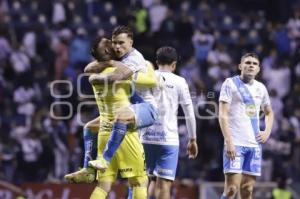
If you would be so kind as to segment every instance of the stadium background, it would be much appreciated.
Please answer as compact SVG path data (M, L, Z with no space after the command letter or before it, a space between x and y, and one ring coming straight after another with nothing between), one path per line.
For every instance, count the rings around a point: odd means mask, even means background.
M96 36L109 36L115 26L122 24L131 26L135 32L134 45L150 61L155 62L155 50L162 45L171 45L178 50L180 57L177 73L186 78L191 92L196 113L199 154L196 160L188 161L185 153L187 140L184 120L180 119L180 141L181 145L177 186L173 194L178 196L186 191L194 197L203 194L198 187L207 182L223 182L222 163L222 154L223 140L216 117L218 96L221 84L225 78L237 73L237 65L243 52L256 52L261 60L262 67L259 79L266 84L271 97L276 119L270 140L264 145L263 172L260 182L275 182L279 178L287 179L291 188L299 191L300 170L300 2L296 0L223 0L190 1L174 0L170 1L146 0L125 0L119 1L87 0L0 0L0 180L24 187L26 191L35 186L50 186L40 183L57 183L63 187L63 175L82 166L82 124L98 115L86 77L80 76L86 63L92 60L89 51L91 43ZM10 197L8 189L0 188L0 198ZM46 195L39 198L52 198ZM71 192L77 189L75 185ZM31 193L37 198L37 193Z

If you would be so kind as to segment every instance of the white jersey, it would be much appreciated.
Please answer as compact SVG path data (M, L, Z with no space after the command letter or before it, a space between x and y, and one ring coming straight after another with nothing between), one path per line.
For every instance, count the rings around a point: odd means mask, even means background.
M221 89L219 101L223 101L230 104L228 121L229 125L229 130L232 136L233 144L238 146L255 147L259 145L255 138L255 133L252 126L251 120L251 116L256 116L258 119L259 117L260 108L265 106L270 105L269 95L266 88L262 83L255 80L252 84L244 84L248 90L254 101L255 106L251 105L246 105L236 85L234 82L233 78L227 78L224 82ZM259 118L258 120L258 128L259 126Z
M158 87L154 89L154 96L158 105L159 117L156 122L145 130L141 132L141 139L142 143L152 144L167 145L179 145L178 129L177 118L178 108L179 104L192 104L191 98L186 80L183 78L170 72L164 72L156 70L156 74L162 82L161 84L160 82Z
M133 71L134 75L138 73L136 72L142 72L146 73L147 71L147 62L144 58L142 54L140 52L133 48L132 51L122 57L121 62L125 64L127 67ZM136 93L146 101L156 106L156 103L152 93L150 89L148 88L140 87L136 87L135 89Z

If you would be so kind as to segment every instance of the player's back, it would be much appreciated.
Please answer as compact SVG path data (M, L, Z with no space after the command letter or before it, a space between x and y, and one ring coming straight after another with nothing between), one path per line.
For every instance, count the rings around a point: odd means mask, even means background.
M156 122L153 126L149 128L149 131L144 133L141 137L143 143L161 144L166 143L174 145L179 145L178 136L177 117L179 104L191 103L190 98L191 97L185 97L186 95L184 92L186 89L188 96L190 96L187 85L185 79L181 77L170 72L165 72L157 70L156 73L160 81L159 85L154 91L154 95L158 106L159 114L158 122ZM152 129L156 132L151 133ZM159 130L162 133L158 133Z
M131 81L125 80L123 81L119 81L112 84L104 83L106 84L99 84L93 85L93 89L97 105L99 110L100 116L100 131L105 132L110 132L114 121L115 115L118 109L120 109L124 107L128 107L130 104L129 98L131 90ZM116 68L109 67L102 71L101 74L105 74L112 73L115 69Z

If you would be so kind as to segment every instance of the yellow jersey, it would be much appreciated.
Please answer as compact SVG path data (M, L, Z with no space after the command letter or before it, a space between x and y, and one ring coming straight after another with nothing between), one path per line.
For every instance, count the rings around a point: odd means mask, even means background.
M106 84L96 84L92 85L96 101L100 115L100 127L99 131L103 133L111 131L115 116L116 113L120 108L127 107L131 104L130 102L130 98L136 86L139 87L143 87L148 89L156 86L156 82L157 82L155 73L152 65L148 62L147 72L138 72L137 74L133 74L131 78L127 80L118 81L112 84L104 83ZM108 67L102 71L101 74L108 74L114 72L115 68L112 67Z

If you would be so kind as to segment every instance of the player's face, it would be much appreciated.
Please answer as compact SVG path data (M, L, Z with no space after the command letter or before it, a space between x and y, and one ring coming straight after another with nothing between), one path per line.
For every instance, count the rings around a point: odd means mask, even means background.
M107 39L105 39L105 38L101 40L98 47L98 52L99 56L101 59L101 61L106 61L110 60L114 58L114 53L112 47L111 41Z
M118 35L112 37L112 46L118 58L120 58L122 57L129 52L132 48L133 42L131 38L125 33L122 33Z
M241 75L244 76L251 78L255 78L255 77L258 73L260 71L259 60L253 57L249 56L249 57L244 58L241 62L239 66L239 68L241 71Z

